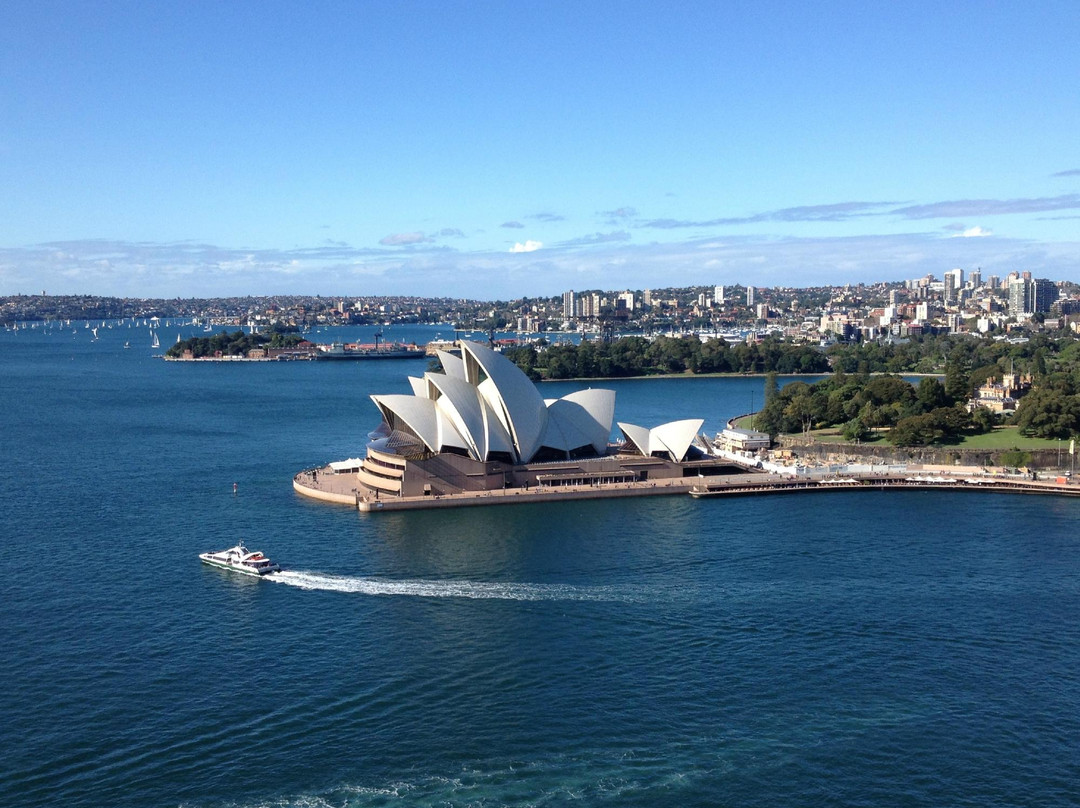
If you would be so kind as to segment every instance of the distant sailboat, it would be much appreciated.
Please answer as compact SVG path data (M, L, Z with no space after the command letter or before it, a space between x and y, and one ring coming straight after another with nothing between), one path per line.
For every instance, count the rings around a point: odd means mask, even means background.
M156 331L152 331L153 338L152 339L152 348L159 348L160 344L158 336Z
M176 343L178 344L182 341L180 332L179 334L178 332Z

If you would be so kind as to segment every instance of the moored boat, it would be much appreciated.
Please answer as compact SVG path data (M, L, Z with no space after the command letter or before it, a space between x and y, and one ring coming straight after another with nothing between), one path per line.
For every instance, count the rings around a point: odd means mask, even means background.
M418 358L424 358L426 354L425 350L413 344L382 343L368 344L347 344L337 342L329 344L316 344L315 358L321 360L397 359Z
M199 554L199 558L206 564L244 574L259 576L280 571L280 566L268 558L260 551L251 551L242 544L224 550L208 552Z

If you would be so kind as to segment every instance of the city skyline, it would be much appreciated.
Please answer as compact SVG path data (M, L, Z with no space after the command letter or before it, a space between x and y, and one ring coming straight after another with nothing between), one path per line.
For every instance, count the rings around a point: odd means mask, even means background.
M1080 118L1069 77L1077 74L1080 25L1071 5L1057 1L1006 9L961 2L886 9L838 1L804 8L782 3L748 6L612 4L480 7L454 4L231 4L225 9L16 3L6 10L0 36L6 125L0 132L0 177L6 190L0 221L0 295L39 292L151 297L256 294L418 295L495 298L560 294L566 289L704 285L805 286L941 275L956 267L1004 276L1013 271L1080 281L1080 159L1074 137Z

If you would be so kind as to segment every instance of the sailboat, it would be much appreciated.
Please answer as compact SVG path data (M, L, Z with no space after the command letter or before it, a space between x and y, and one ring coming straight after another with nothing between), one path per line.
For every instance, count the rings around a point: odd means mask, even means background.
M152 348L159 348L160 344L158 336L156 331L152 331Z

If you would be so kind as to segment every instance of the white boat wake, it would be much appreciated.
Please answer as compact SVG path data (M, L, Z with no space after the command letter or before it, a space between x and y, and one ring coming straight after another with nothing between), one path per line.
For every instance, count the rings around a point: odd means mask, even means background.
M514 600L527 601L565 600L570 601L628 601L634 599L626 593L607 587L579 587L562 584L511 583L449 580L389 580L359 577L337 576L312 572L288 570L265 575L263 579L309 590L321 590L370 595Z

